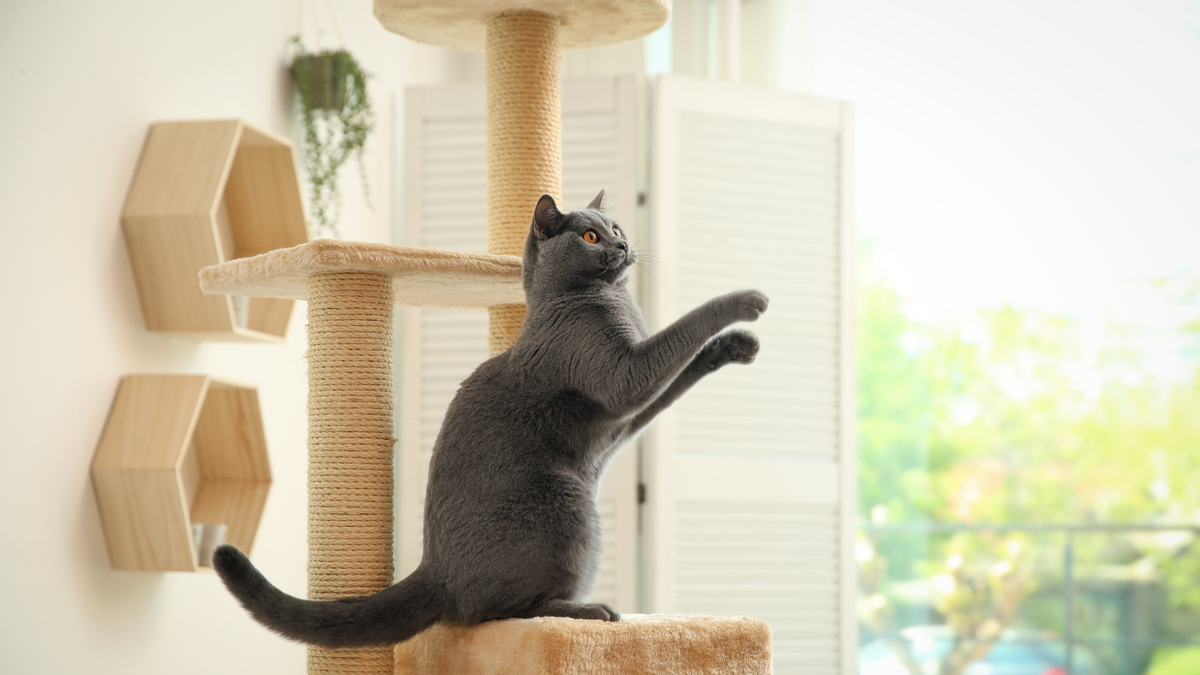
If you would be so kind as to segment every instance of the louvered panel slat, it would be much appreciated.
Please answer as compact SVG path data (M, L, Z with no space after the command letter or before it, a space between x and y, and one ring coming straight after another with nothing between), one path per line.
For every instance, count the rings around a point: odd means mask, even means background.
M468 220L476 218L486 211L486 202L482 199L463 197L464 189L458 186L448 185L439 190L430 190L425 194L423 220L424 231L429 234L437 234L440 229L432 224L438 221L444 222L460 219L463 226L469 226ZM469 186L470 192L484 189L485 185L473 184ZM469 230L478 238L477 226Z
M831 416L837 399L836 392L829 390L828 383L817 382L807 386L805 381L794 376L794 370L784 370L768 375L736 377L730 374L726 379L728 388L717 388L711 387L695 391L689 396L687 406L680 406L680 415L698 420L708 418L719 420L740 424L739 429L750 431L747 414L755 421L754 428L778 428L799 432L799 424L794 420L779 420L755 411L735 416L724 414L724 406L729 398L735 395L742 396L740 403L758 402L773 403L777 400L770 390L785 387L791 388L786 397L793 414L804 410ZM700 405L703 401L719 402L721 407L715 409L709 405ZM766 358L771 355L760 352L759 358Z
M423 118L421 134L421 207L420 240L415 245L439 249L472 252L486 252L486 121L482 115L474 114L451 118ZM481 324L486 326L486 319L473 322L462 334L470 335ZM428 325L429 310L422 310L422 323ZM423 328L423 337L431 335L434 328ZM455 331L450 331L443 337L452 337ZM470 373L468 369L459 379Z
M778 370L770 372L745 372L733 371L729 374L722 373L722 382L728 386L717 388L709 386L698 390L688 400L695 400L709 394L725 399L732 398L733 393L746 396L763 396L767 400L774 400L773 391L762 392L761 386L777 390L787 387L788 391L782 391L778 394L794 405L825 403L837 392L829 382L812 381L808 382L798 376L804 372L798 365L785 363ZM793 341L789 349L812 347L817 342ZM770 345L775 351L786 352L790 346L781 341ZM764 348L758 358L774 356ZM764 330L760 335L764 342L772 336ZM764 423L774 423L765 420L766 415L755 415L764 419ZM687 409L681 407L681 414L687 414ZM772 360L784 360L784 356ZM816 350L818 355L824 350Z
M423 119L420 240L412 244L431 248L471 252L486 252L486 164L484 121L477 117L462 119ZM419 452L422 467L426 468L449 403L461 382L486 356L486 313L424 308L420 311ZM416 505L423 521L423 498Z
M674 156L668 158L671 206L661 212L669 216L670 246L677 258L661 261L674 282L667 294L666 313L678 316L711 297L742 288L760 288L771 297L771 309L756 323L745 326L760 337L762 348L753 367L730 366L703 382L679 400L673 410L670 450L677 473L703 482L704 490L674 488L678 494L669 511L672 573L667 580L672 611L753 615L772 624L775 673L837 673L842 666L844 617L843 524L835 490L821 492L828 483L772 481L771 493L754 489L756 466L774 462L771 476L802 476L840 466L845 395L841 383L844 348L842 282L843 213L842 140L838 127L792 121L788 115L766 115L748 103L742 118L735 105L715 100L735 87L680 83L666 89L680 93L678 104L665 95L655 108L669 112ZM722 496L722 479L736 465L740 497ZM707 463L726 462L724 473L702 468ZM712 502L688 501L712 493Z
M743 505L726 503L680 501L676 506L675 559L678 570L673 588L677 612L750 615L768 621L772 626L775 673L822 671L794 670L801 665L836 669L838 657L839 579L838 515L834 506L770 505Z
M486 253L486 242L480 243L468 234L464 233L456 233L436 234L431 233L429 236L425 237L425 241L429 242L426 246L430 248L478 253Z
M473 327L478 323L478 319L479 313L473 312L451 311L453 312L436 312L425 315L422 320L426 325L433 326L462 326L468 324ZM471 235L475 238L479 237L478 232Z
M467 252L486 252L486 167L485 122L480 115L464 118L442 119L422 118L421 151L419 240L408 243L424 247ZM413 449L420 458L420 473L427 474L427 466L448 405L462 380L486 358L487 314L482 312L423 308L419 310L418 411L418 447ZM423 498L426 475L419 479L420 491L407 502L417 513L418 523L423 521ZM409 545L420 546L420 539Z
M783 143L793 146L807 144L806 150L811 150L818 146L836 143L836 137L832 130L813 126L802 126L790 123L755 120L748 126L745 120L693 112L685 113L686 121L697 134L704 135L711 139L710 147L723 147L734 153L739 149L749 144L771 145ZM697 146L683 148L681 155L697 151Z
M727 411L722 408L707 416L702 417L694 416L678 416L680 423L700 424L707 419L712 420L713 426L724 426L728 429L733 429L741 420L745 419L745 413L727 414ZM782 435L790 435L794 430L794 424L790 422L783 416L777 417L762 417L757 423L759 428L765 432L774 431ZM797 412L797 408L792 408L784 414L793 414ZM825 414L833 414L833 408L828 408ZM680 430L680 434L685 434L686 430ZM821 412L821 408L817 408L815 412ZM718 395L714 400L720 400Z
M448 162L458 161L466 157L473 157L478 143L485 137L482 132L476 134L472 133L461 138L451 137L437 131L426 135L423 141L424 147L431 153L425 165L431 167L435 167Z
M442 201L430 200L423 217L422 239L447 235L460 236L467 234L474 234L473 240L478 239L479 220L485 213L485 203L473 200Z
M760 239L756 241L747 236L705 236L701 228L729 230L725 223L706 224L693 222L693 227L701 231L691 237L692 241L680 246L681 263L684 268L699 268L711 272L712 265L732 276L746 276L744 267L739 271L736 263L752 260L766 268L763 273L776 280L800 285L821 282L827 284L837 277L836 262L829 259L828 255L834 248L833 243L807 240L793 232L789 238Z
M767 402L750 401L747 397L753 394L753 390L741 391L734 390L736 395L728 397L724 404L724 412L729 415L742 416L749 414L761 413L766 417L776 417L791 414L795 405L800 405L804 403L804 399L796 392L791 392L786 396L771 397ZM804 373L805 376L812 377L816 383L813 388L830 387L828 378L821 381L819 373L814 374ZM695 422L700 420L684 415L676 415L682 426L687 426L683 421Z
M829 283L839 275L836 263L821 253L833 248L826 243L812 240L791 232L789 240L781 241L782 237L748 244L747 238L719 237L706 237L702 233L692 236L701 241L680 245L679 250L680 259L671 266L690 277L706 277L705 285L713 286L733 280L745 280L747 261L755 261L764 268L758 276L776 284L816 290L815 285L827 289ZM735 230L725 223L706 224L692 222L694 229ZM679 290L694 297L698 295L698 288L689 287ZM818 298L797 298L811 302Z
M746 270L738 268L738 261L757 260L763 265L779 265L773 269L769 268L764 272L773 282L801 286L824 285L837 277L837 269L828 257L820 255L822 250L829 250L822 242L802 241L797 236L794 241L787 243L796 248L784 251L777 250L781 244L776 240L757 247L741 246L739 242L726 239L718 239L705 243L703 247L681 246L681 254L685 255L678 264L679 270L695 275L712 276L715 283L717 277L744 278ZM781 274L785 269L793 274ZM713 226L724 228L724 224Z
M422 152L420 241L413 244L433 248L473 252L486 252L486 152L484 115L475 114L451 118L422 117L421 134ZM458 385L486 356L486 315L478 312L430 309L421 309L421 450L426 452L431 449L447 405Z
M752 199L739 204L731 204L720 200L720 193L693 196L687 205L680 205L681 212L698 221L720 224L733 224L748 229L746 233L758 236L785 235L791 231L809 236L819 236L822 221L838 215L838 206L826 203L825 199L813 200L801 192L788 193L781 190L782 194L755 194ZM786 210L791 213L791 219L777 223L770 217ZM695 186L701 188L706 186L696 181Z
M838 331L838 144L836 134L785 124L739 121L685 113L680 120L679 223L679 313L710 296L749 286L761 288L772 298L772 309L752 327L764 344L754 368L730 368L680 401L677 414L680 421L678 452L720 452L723 445L735 444L739 453L754 452L834 459L837 453L836 415L840 396L835 377L815 378L800 376L816 362L833 369L841 336ZM788 414L782 415L774 400L788 391ZM741 402L733 414L724 411L727 400ZM754 229L761 221L772 225L766 234ZM797 211L806 215L804 223L796 223Z
M731 178L746 184L741 189L748 198L769 200L776 203L786 200L791 204L791 200L803 199L808 201L798 204L792 204L792 208L819 207L830 203L825 196L830 188L836 188L836 181L825 175L799 185L793 182L784 182L785 177L774 171L742 168L726 163L720 163L713 153L708 166L704 167L693 165L681 172L680 178L702 188L721 190ZM817 169L814 164L809 171L789 171L792 179L803 179L802 173L812 173ZM797 165L780 165L778 171L797 170ZM699 156L691 159L698 162L705 158ZM708 198L716 204L715 195Z
M477 155L470 146L453 149L453 154L431 158L423 164L423 170L427 176L443 181L443 185L435 186L441 189L458 185L473 185L478 184L479 178L472 170L477 163Z
M677 570L680 584L693 584L711 580L715 577L720 578L743 579L749 573L783 579L801 579L811 581L823 581L836 586L837 579L835 571L827 569L823 561L819 563L811 563L807 566L795 563L789 556L777 555L773 557L764 557L747 563L743 554L735 558L716 556L702 556L698 555L680 563ZM737 570L718 567L731 564L745 565ZM712 571L716 565L719 571Z
M770 412L787 415L796 413L797 408L810 407L819 411L827 409L819 405L814 406L814 401L823 402L823 399L815 399L803 392L789 392L777 395L764 394L761 389L747 388L741 389L731 387L717 390L702 389L692 394L691 399L695 401L719 400L721 405L719 410L711 411L695 410L687 410L679 414L678 419L696 423L713 414L724 417L736 417L740 419L760 413L765 419ZM819 386L811 390L820 390Z
M703 185L719 186L732 175L750 184L746 186L746 193L776 203L790 197L806 197L812 200L812 206L831 203L825 196L828 190L837 186L836 176L830 176L820 163L773 162L768 158L762 158L752 164L744 163L748 148L742 147L735 157L723 157L723 153L716 151L681 156L683 160L690 163L681 170L681 178ZM787 179L802 178L807 179L801 185ZM720 202L709 200L718 206Z
M808 553L815 555L824 555L832 553L834 548L818 546L800 547L780 547L770 546L746 536L740 537L730 537L723 541L727 544L737 541L746 548L746 555L768 555L772 553L776 553L799 556ZM709 542L679 542L679 551L699 556L703 555L712 550L711 548L720 544L716 540Z
M729 441L745 438L744 431L735 428L745 417L734 415L715 415L706 417L692 416L682 416L678 418L681 423L690 423L694 425L704 424L719 429L722 424L726 425L727 432L714 436L708 436L706 432L680 430L680 439L702 439L708 437L714 440ZM785 419L773 418L759 419L758 432L753 437L757 439L787 441L796 439L793 428L794 424ZM804 414L818 416L822 410L805 409L801 408L790 411L791 415ZM832 408L824 412L828 418L832 413Z
M814 459L830 459L829 444L823 439L805 443L795 442L791 443L767 444L756 438L753 442L714 441L700 438L690 438L686 440L692 445L691 455L702 456L727 455L732 452L751 452L766 456L804 457Z
M438 332L444 338L439 341L431 341L423 345L430 359L428 372L436 372L439 367L444 367L447 363L451 368L465 360L470 360L477 354L464 351L476 348L479 344L473 333L479 329L481 325L486 325L486 319L481 319L474 325L455 326ZM482 312L475 316L483 317Z
M693 236L694 241L680 246L681 262L684 269L698 268L710 271L713 265L723 268L734 276L744 276L744 267L739 275L737 262L753 259L768 269L767 273L782 281L802 285L816 282L828 284L837 277L836 263L821 253L829 253L833 248L833 242L802 241L796 235L789 241L781 243L778 239L763 239L756 242L748 237ZM725 224L718 223L714 227L726 228Z

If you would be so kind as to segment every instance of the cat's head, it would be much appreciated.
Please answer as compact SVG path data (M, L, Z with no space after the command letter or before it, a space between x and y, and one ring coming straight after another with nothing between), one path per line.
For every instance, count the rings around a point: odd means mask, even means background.
M528 289L537 276L549 281L570 285L592 280L616 283L624 281L629 268L637 259L624 231L603 212L604 190L584 209L563 213L559 211L554 199L549 195L542 195L536 206L524 252L524 284Z

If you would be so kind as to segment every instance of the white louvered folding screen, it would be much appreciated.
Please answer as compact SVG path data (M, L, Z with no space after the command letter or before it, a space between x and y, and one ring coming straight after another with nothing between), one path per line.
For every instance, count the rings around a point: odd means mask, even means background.
M451 250L484 252L486 248L486 104L483 85L444 85L412 88L406 92L405 147L405 244ZM486 357L487 316L484 312L432 309L402 311L400 346L400 392L398 486L398 576L406 575L419 564L424 495L431 451L445 411L460 382ZM636 90L633 78L571 79L563 83L563 211L585 206L603 187L609 212L628 231L635 232ZM621 612L637 609L637 464L633 447L618 453L606 476L598 504L604 526L605 552L593 599L613 603Z
M761 354L752 366L730 365L698 384L655 423L644 439L646 583L647 611L758 616L772 624L775 673L813 675L852 673L855 667L854 570L852 551L854 508L852 273L849 185L850 109L843 103L799 94L667 76L657 80L654 94L650 185L651 247L660 261L656 283L646 284L646 309L656 330L709 298L740 288L760 288L772 299L768 312L749 328L761 337Z

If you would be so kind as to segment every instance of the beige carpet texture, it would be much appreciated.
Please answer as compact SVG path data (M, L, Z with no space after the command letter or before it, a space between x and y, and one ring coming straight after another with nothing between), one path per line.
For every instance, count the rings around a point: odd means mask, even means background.
M524 294L521 282L521 260L517 256L465 253L406 246L318 239L292 248L282 249L201 269L199 276L203 293L309 300L308 278L316 272L361 272L387 275L392 278L396 305L459 308L481 308L501 304L524 304Z
M579 49L619 43L643 37L661 28L670 16L670 0L581 1L577 0L457 0L374 0L374 14L382 26L388 30L420 42L474 51L483 51L486 44L486 23L493 17L511 11L529 11L543 13L558 18L561 23L561 49Z
M629 615L617 623L559 618L518 619L490 622L471 627L440 624L397 646L395 675L763 675L771 673L771 631L767 623L753 618L676 615Z

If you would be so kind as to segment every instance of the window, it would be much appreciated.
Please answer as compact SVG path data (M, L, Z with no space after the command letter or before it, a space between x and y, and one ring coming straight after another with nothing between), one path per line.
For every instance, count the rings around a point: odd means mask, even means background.
M994 670L1028 660L1031 673L1163 674L1200 671L1200 391L1200 96L1200 11L1194 3L1079 3L1055 0L1035 3L843 2L819 5L817 90L857 103L857 209L863 239L859 299L859 428L861 673L961 673L971 663L988 663Z

